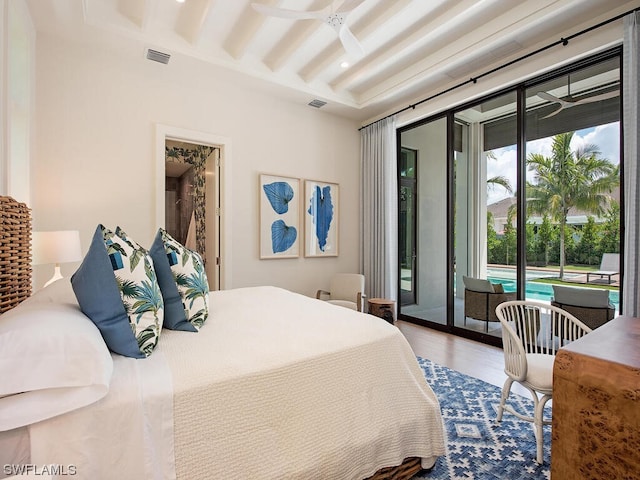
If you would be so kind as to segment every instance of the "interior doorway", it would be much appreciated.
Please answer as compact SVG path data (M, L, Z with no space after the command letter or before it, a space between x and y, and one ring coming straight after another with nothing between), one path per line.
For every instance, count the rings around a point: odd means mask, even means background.
M219 222L218 218L219 206L219 147L192 143L165 138L165 228L170 235L191 250L198 252L204 260L205 269L211 290L219 289L219 276L217 266L220 260L217 254L219 250Z
M195 241L193 241L194 223L195 212L194 211L194 201L193 180L194 170L193 166L188 163L180 163L166 160L165 165L165 229L170 235L188 248L195 250L196 246ZM168 140L167 143L168 149L170 144L175 142Z
M189 248L200 253L203 258L209 284L210 290L219 290L225 287L224 263L223 258L227 258L224 223L222 212L224 190L223 185L223 161L229 148L229 140L198 132L190 131L159 125L157 129L156 142L157 173L156 222L178 241Z

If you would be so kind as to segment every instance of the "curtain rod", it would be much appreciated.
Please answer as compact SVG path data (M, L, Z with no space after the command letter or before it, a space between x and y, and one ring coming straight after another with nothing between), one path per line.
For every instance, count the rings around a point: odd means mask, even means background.
M480 79L521 61L529 58L559 45L566 46L573 39L587 33L625 17L629 14L640 11L640 8L635 8L592 26L570 35L538 49L534 51L519 57L508 62L455 85L410 105L403 108L380 119L363 126L358 129L359 131L381 121L408 110L413 109L420 105L471 83L475 84Z

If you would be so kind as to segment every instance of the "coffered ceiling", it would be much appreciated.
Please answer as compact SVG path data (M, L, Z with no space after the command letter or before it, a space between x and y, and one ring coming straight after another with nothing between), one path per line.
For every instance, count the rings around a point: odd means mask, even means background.
M345 9L349 10L342 20L364 51L356 56L347 54L336 30L319 19L279 18L262 13L246 0L132 0L27 0L36 29L81 38L88 34L96 41L107 32L171 56L185 55L240 72L295 93L308 101L317 99L361 119L417 98L424 92L432 92L529 52L545 43L557 40L640 5L640 1L606 0L345 0L254 0L267 7L300 11L322 11L323 18Z

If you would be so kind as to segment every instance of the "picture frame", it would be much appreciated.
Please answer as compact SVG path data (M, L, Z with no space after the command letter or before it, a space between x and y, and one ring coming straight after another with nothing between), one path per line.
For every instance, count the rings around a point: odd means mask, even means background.
M259 247L260 259L299 258L302 232L300 228L301 220L300 208L301 202L300 186L301 180L297 178L266 174L259 174L259 195L260 201L259 212Z
M305 193L303 209L305 230L305 257L325 257L338 256L339 252L338 246L339 220L339 185L335 183L311 180L305 180Z

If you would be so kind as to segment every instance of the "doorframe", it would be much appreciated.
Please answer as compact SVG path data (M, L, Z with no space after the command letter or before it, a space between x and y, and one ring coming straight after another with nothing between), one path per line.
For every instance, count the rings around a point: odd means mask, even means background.
M403 151L409 151L413 153L415 161L414 166L414 177L402 177L399 173L399 188L405 187L409 187L412 193L411 212L412 210L411 225L412 237L411 242L412 246L411 259L411 297L409 302L407 302L407 294L404 299L401 286L402 282L402 277L399 282L399 300L402 306L412 305L417 303L417 295L416 291L418 270L416 265L417 257L417 241L418 235L417 230L418 226L417 217L418 195L417 185L418 173L418 150L400 145L399 148L401 156ZM401 274L401 261L399 267ZM406 230L406 221L405 223L405 232ZM399 260L402 260L399 255Z
M231 163L232 146L230 138L205 132L192 130L156 123L155 132L156 182L155 208L156 228L165 227L165 140L174 140L217 147L220 151L219 180L219 187L220 203L218 215L220 220L219 247L220 259L219 270L220 274L219 283L219 289L232 288L232 270L231 266L232 250L231 230L227 224L226 219L231 211L231 188L227 188L227 179L231 179Z

